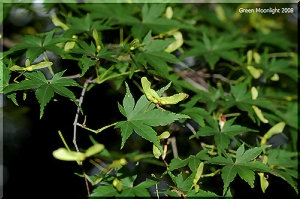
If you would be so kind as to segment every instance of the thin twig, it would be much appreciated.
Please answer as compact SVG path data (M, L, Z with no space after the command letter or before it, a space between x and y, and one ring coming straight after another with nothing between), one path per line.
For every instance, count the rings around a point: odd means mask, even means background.
M83 171L85 181L87 190L88 196L90 196L90 192L88 182L85 171Z
M71 151L64 138L60 130L58 130L59 135L64 145L67 149L69 151Z
M164 161L167 153L167 144L165 144L164 147L162 158Z
M74 121L73 126L74 127L73 130L73 142L77 152L79 152L78 145L77 147L76 137L77 125L80 109L86 90L87 87L90 82L91 78L90 78L86 80L83 87L80 98L79 97L79 102L77 110Z
M190 78L186 77L183 77L184 80L189 83L196 88L205 92L208 92L208 89L202 85L198 83Z
M213 74L213 76L212 74L213 78L219 79L223 81L224 82L228 83L231 81L222 75L220 74Z
M158 187L156 183L155 188L156 186L156 195L158 199L159 199Z
M17 42L13 41L6 37L4 37L3 40L3 46L4 46L9 49L13 47L19 43L21 42Z
M61 78L74 79L81 77L80 76L80 74L74 74L76 75L65 76Z
M163 161L167 168L169 166L167 162L164 160Z
M73 125L74 126L73 133L73 142L77 152L79 152L78 145L77 147L76 137L77 125L80 109L86 90L87 87L90 82L91 78L92 79L91 77L85 81L81 94L80 98L79 99L79 103L78 105L76 114ZM90 193L88 182L85 171L83 170L84 177L87 191L89 197Z
M48 69L52 76L54 76L54 72L53 71L52 66L48 66ZM44 54L45 61L50 61L49 57L48 59L47 51L46 51L42 54Z
M176 143L176 139L177 138L173 137L168 139L171 141L171 145L173 153L174 158L177 158L178 156L178 152Z
M82 128L97 134L108 128L116 125L117 123L116 121L115 123L105 126L97 130L94 130L89 128L84 125L86 124L82 124L78 123L76 125Z
M195 136L196 134L197 133L193 127L193 126L188 123L186 123L186 126ZM197 139L200 139L198 138L200 137L196 136Z

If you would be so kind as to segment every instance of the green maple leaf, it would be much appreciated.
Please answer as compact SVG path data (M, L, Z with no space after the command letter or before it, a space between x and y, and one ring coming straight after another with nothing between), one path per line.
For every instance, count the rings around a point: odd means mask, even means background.
M59 43L67 41L68 39L64 37L56 36L55 38L54 34L57 29L54 29L49 32L36 36L28 35L24 36L23 41L25 41L13 47L8 51L4 53L5 55L6 56L17 51L22 50L26 50L26 57L32 62L40 55L44 52L48 50L60 55L64 53L63 50L56 46L57 43Z
M9 85L9 81L11 77L11 71L9 69L12 65L12 61L10 60L7 67L4 62L1 62L0 65L1 67L2 65L3 69L4 70L0 70L0 93L4 93L4 89ZM12 93L10 94L6 94L6 97L12 100L13 103L18 106L18 104L16 98L16 93Z
M144 4L142 8L141 13L142 20L134 23L131 30L132 33L135 38L141 38L150 30L151 30L155 33L159 33L166 32L172 29L177 28L186 29L191 31L195 29L191 25L185 24L176 20L163 17L162 16L163 12L165 11L166 5L167 4Z
M128 25L139 23L139 20L133 16L133 15L135 11L134 6L136 5L132 5L128 4L127 6L123 6L122 4L110 4L107 3L103 4L93 4L95 5L89 4L87 4L77 5L82 9L90 12L91 18L95 18L99 19L101 18L105 20L106 19L113 19L113 22L109 23L107 21L108 25L110 24L114 25L117 20L117 23L124 24ZM102 24L106 26L106 23Z
M235 38L235 35L232 35L222 36L216 39L210 40L204 33L202 41L191 41L185 42L193 47L192 48L192 49L186 53L185 57L194 55L199 56L204 56L204 57L209 64L212 70L213 68L214 70L215 65L220 59L221 58L238 63L241 63L238 53L233 49L245 47L246 42L244 40L238 39Z
M201 197L206 198L217 197L221 197L219 196L215 193L208 191L200 190L197 192L193 189L189 191L188 190L187 197Z
M167 63L177 63L181 61L178 59L172 54L165 52L164 50L171 42L172 44L172 40L162 40L158 39L154 40L151 39L151 31L149 31L147 35L145 37L142 43L146 45L142 49L142 50L138 52L134 55L134 59L139 63L140 63L146 67L147 67L147 63L148 64L157 71L157 73L163 76L167 76L168 74L168 69L169 67Z
M188 116L180 114L176 114L168 111L164 111L160 109L154 109L154 105L150 103L147 99L145 95L141 96L139 100L138 100L136 104L127 84L126 85L126 92L125 96L123 100L123 106L119 105L119 110L127 119L126 121L122 121L117 123L116 127L121 129L122 140L121 149L122 149L126 141L132 133L133 131L139 135L143 138L153 143L162 153L162 148L157 137L157 134L152 127L159 126L164 126L169 124L177 120L182 119L189 118Z
M127 177L122 179L121 180L121 181L123 185L122 191L120 193L112 186L114 185L102 185L93 190L93 192L90 197L112 197L116 196L123 197L135 197L133 196L142 197L149 197L151 196L148 190L149 187L153 186L158 183L157 182L153 180L147 179L139 184L133 187L133 183L136 177L135 175L134 178Z
M188 176L188 177L184 179L182 173L181 171L181 173L177 175L178 176L172 178L172 179L176 185L177 188L182 191L185 192L189 191L193 184L193 181L195 174L194 175L192 174Z
M65 87L68 86L79 86L74 80L70 79L62 78L62 76L65 71L60 72L55 74L51 80L47 80L42 72L38 71L36 72L27 73L23 74L29 79L22 81L18 83L14 83L7 86L4 90L4 94L8 94L14 91L22 90L35 89L35 94L38 101L40 105L40 118L42 117L44 112L44 108L47 104L53 97L55 93L71 99L77 104L76 98L73 92L67 88Z
M209 158L208 153L207 155L208 150L207 149L203 149L205 150L202 150L198 153L195 155L191 155L187 158L182 160L183 159L177 158L173 158L170 163L168 169L170 171L184 167L187 165L188 165L191 171L195 171L202 160L208 160Z
M114 52L110 50L106 47L101 48L101 49L97 54L96 47L91 41L90 45L84 41L80 40L78 40L76 46L70 50L70 53L79 54L77 55L82 55L82 59L79 59L80 64L83 72L88 68L93 65L95 65L96 61L98 61L94 59L103 59L114 62L117 62L117 59L113 57L116 55L116 52ZM70 59L73 59L78 60L78 58L71 56ZM92 60L89 57L95 58Z
M268 165L269 165L273 168L271 172L272 174L281 178L287 182L293 187L297 194L298 194L298 188L297 181L294 179L298 179L298 175L297 168L298 164L297 160L298 154L297 152L292 152L284 150L278 149L272 149L267 152L268 161Z
M253 159L257 157L267 146L251 148L251 149L245 151L244 144L238 148L238 149L236 153L236 158L235 163L229 155L227 158L220 156L215 157L208 161L208 163L214 164L225 165L222 169L222 174L221 176L224 183L223 194L224 196L227 191L227 189L231 182L233 181L237 174L253 188L254 186L255 175L254 171L268 172L271 171L269 167L261 162L257 161L253 161Z
M257 118L252 106L253 105L266 109L267 109L273 112L275 111L274 104L271 103L262 98L260 98L260 94L257 99L253 100L251 94L247 89L247 85L244 81L244 83L237 84L235 85L231 85L231 89L230 91L231 95L223 96L225 102L219 102L227 109L228 109L234 106L243 111L249 112L248 113L248 115L254 123L256 121L261 121Z
M175 56L166 52L162 51L144 51L146 52L141 52L134 55L137 62L141 63L146 67L147 67L147 63L157 71L157 75L158 74L162 76L167 76L168 74L168 69L169 67L167 63L178 63L179 61Z
M292 65L288 59L277 59L273 57L274 58L270 59L268 50L265 50L263 54L261 56L261 61L259 64L255 64L255 66L257 66L264 70L264 78L265 80L270 79L273 75L277 73L279 74L283 74L289 77L295 81L297 81L299 77L297 71L297 67Z
M81 75L82 77L91 66L95 66L95 65L97 61L98 60L93 60L89 59L86 55L83 55L81 60L78 62L79 68L80 66L82 73L81 71Z
M215 143L217 146L219 151L221 151L227 148L230 142L230 139L233 139L236 135L247 132L253 132L257 131L249 128L238 125L233 125L235 118L231 119L227 121L222 129L220 129L216 120L213 120L209 114L207 114L205 119L208 123L209 124L205 126L200 128L197 133L189 137L191 139L198 136L214 136Z
M263 45L264 44L269 44L280 48L284 50L287 50L293 45L290 40L288 40L284 37L283 32L271 31L270 33L266 34L259 30L257 36L257 47L259 47Z
M0 93L3 93L3 89L7 86L9 85L9 81L11 76L9 68L10 66L11 68L12 62L10 62L8 68L5 63L1 62L0 64L2 69L0 71Z

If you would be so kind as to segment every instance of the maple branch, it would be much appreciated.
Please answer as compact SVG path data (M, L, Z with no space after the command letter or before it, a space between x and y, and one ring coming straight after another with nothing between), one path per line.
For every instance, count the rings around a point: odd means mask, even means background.
M80 76L80 74L74 74L76 75L65 76L61 78L74 79L81 77Z
M197 133L193 126L188 123L186 123L186 127L195 135ZM196 135L196 139L199 139L198 135L197 137Z
M231 81L222 75L220 74L213 74L212 76L213 78L222 80L224 82L228 83Z
M80 109L86 90L87 87L90 82L91 78L90 78L86 80L83 87L80 98L79 97L79 102L77 110L74 121L73 126L74 127L73 130L73 143L75 147L77 152L79 152L79 150L77 144L76 137L77 129L77 125Z
M176 142L176 138L174 137L172 137L167 140L171 142L171 145L173 153L173 157L176 158L178 157L178 152Z
M74 126L73 131L73 143L75 147L77 152L79 152L79 150L77 144L76 137L77 129L77 125L80 109L87 87L89 84L92 77L91 77L85 81L81 94L80 99L79 97L79 102L73 125ZM84 170L83 168L83 170L84 178L87 191L89 197L90 193L90 191L87 178L86 179L86 174Z
M115 123L105 126L97 130L94 130L87 127L83 124L77 123L76 125L81 127L82 128L97 134L108 128L112 126L114 126L119 122L115 122Z
M85 171L83 170L84 177L87 190L88 196L90 196L90 191L89 187L88 182Z

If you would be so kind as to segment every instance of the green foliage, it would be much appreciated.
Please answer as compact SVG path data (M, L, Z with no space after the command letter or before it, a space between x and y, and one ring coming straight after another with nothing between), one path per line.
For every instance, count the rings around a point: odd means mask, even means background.
M42 117L44 112L44 108L54 95L54 93L56 93L60 95L71 99L77 104L76 98L73 92L66 88L68 86L80 86L74 81L75 80L62 78L64 71L55 74L51 80L47 80L42 72L38 71L37 72L27 73L25 73L26 78L28 78L28 80L24 80L18 83L14 83L9 85L4 89L4 93L7 94L17 91L22 90L32 89L36 89L35 94L36 97L40 105L40 118Z
M144 95L138 100L136 104L127 84L126 85L126 92L125 96L123 100L123 107L119 105L120 112L128 119L126 121L122 121L117 124L116 127L121 129L122 136L122 140L121 149L122 149L127 139L129 138L133 131L145 139L153 143L162 153L163 151L158 139L157 134L151 127L160 126L164 126L173 122L180 119L185 119L190 117L180 114L176 114L168 111L164 111L160 109L153 109L154 105L149 104L149 102Z
M151 180L147 179L147 180L135 186L133 186L133 181L134 183L135 178L133 179L129 177L121 179L121 183L123 184L122 192L120 194L112 185L104 186L99 186L99 187L95 189L93 194L91 194L91 197L110 197L114 196L121 197L135 197L133 196L142 197L150 197L150 195L147 189L148 188L156 184L158 182Z
M225 165L222 169L222 179L224 183L223 194L224 196L226 192L229 185L234 179L237 174L244 180L253 188L254 187L255 173L252 171L259 171L266 172L270 171L269 167L262 163L258 161L251 161L255 158L262 152L264 147L256 147L245 151L244 144L240 146L236 152L236 159L234 163L232 159L229 155L227 158L220 156L215 157L208 161L208 162L212 164L216 164Z
M62 54L63 52L56 44L60 43L61 42L66 41L66 38L62 37L55 37L54 34L57 30L58 29L53 29L53 30L47 33L42 34L38 36L34 36L30 35L26 36L23 38L24 42L17 45L10 49L9 51L5 52L5 56L15 52L16 51L22 50L26 50L26 56L29 60L33 62L39 55L43 53L47 50L54 52L58 54Z
M296 152L291 152L283 150L277 149L272 150L268 151L267 155L268 159L268 163L272 169L271 173L287 181L294 189L298 194L297 182L294 180L298 178L298 174L297 170L298 164L297 160L298 158L298 153Z
M92 105L100 108L107 106L101 101L108 92L111 101L117 106L108 107L114 111L118 107L120 114L101 122L109 124L97 130L89 128L90 123L78 113L77 127L98 134L95 138L90 137L93 144L86 150L70 150L61 134L65 147L52 152L55 158L65 161L75 161L86 170L91 165L99 169L98 173L92 175L85 173L77 175L86 179L92 187L90 197L148 197L152 196L187 197L217 197L221 195L228 197L240 191L231 182L235 180L237 175L253 188L256 174L260 177L260 184L263 193L268 189L272 189L272 184L266 176L274 175L287 182L298 194L298 166L297 141L298 137L297 48L295 39L297 35L296 27L288 15L239 14L238 7L250 8L251 4L218 5L190 4L112 4L44 4L45 10L50 11L53 7L56 11L48 18L56 27L47 32L36 30L34 23L27 29L12 29L22 41L3 53L1 57L0 92L17 104L23 104L18 95L23 92L23 100L27 100L25 95L33 91L40 106L40 119L44 114L44 109L56 94L72 100L80 110L78 98L82 101L85 92L94 92L93 87L102 86L97 103ZM113 125L112 132L120 133L120 139L112 140L113 146L105 147L96 141ZM279 148L270 147L271 141L274 135L287 137L288 142ZM61 61L49 60L48 55L54 53ZM11 8L18 5L6 5L4 18ZM157 185L163 181L167 187L163 190ZM219 180L223 180L223 188L215 185ZM147 174L146 178L140 175L142 169ZM116 145L121 145L120 150L114 150ZM136 142L136 133L142 142ZM144 140L152 144L143 146ZM116 101L123 98L121 105ZM106 117L106 112L98 112ZM276 29L281 26L282 32ZM8 33L3 37L11 37Z
M232 119L226 122L223 128L220 128L215 120L209 116L207 116L206 121L208 121L208 125L201 127L197 133L191 136L190 135L190 139L195 137L198 136L209 136L213 135L214 137L215 143L219 150L222 151L227 148L230 142L230 139L234 139L235 136L242 133L254 131L256 131L239 125L232 125L235 120L235 118Z
M213 70L216 64L220 59L221 58L234 62L239 63L241 63L241 60L238 55L237 51L233 50L233 49L245 47L247 41L240 39L236 39L236 35L225 35L219 38L212 40L209 39L206 34L203 34L203 38L202 41L188 41L187 44L191 45L192 49L188 52L187 52L186 56L191 55L204 56L204 57L209 64Z

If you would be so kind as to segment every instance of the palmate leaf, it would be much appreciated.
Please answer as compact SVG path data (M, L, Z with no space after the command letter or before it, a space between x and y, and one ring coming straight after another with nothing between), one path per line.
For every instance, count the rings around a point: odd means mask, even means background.
M147 67L147 63L148 64L156 71L158 75L164 76L164 77L168 75L168 72L169 68L168 63L177 63L181 61L178 59L172 54L165 52L165 50L173 41L173 39L166 40L158 39L152 39L151 35L151 31L149 31L147 35L144 37L143 42L144 46L141 51L140 51L134 55L134 59L139 63ZM158 5L159 7L163 5ZM165 20L169 20L171 19L167 19ZM144 21L143 24L145 23Z
M105 18L103 19L109 18L113 19L117 21L121 24L127 24L125 25L139 23L139 20L133 16L134 10L135 12L134 6L136 5L132 4L133 5L129 4L126 6L121 5L123 4L113 4L105 3L103 4L86 4L78 5L78 7L84 10L91 12L91 17L99 19L100 18ZM115 23L114 21L113 24Z
M206 122L208 119L210 122L207 126L201 127L195 135L190 136L190 139L194 138L198 136L214 136L215 143L217 147L220 152L227 148L230 142L230 139L234 138L236 135L247 132L253 132L257 131L249 128L238 125L233 125L235 118L232 119L227 121L222 129L220 130L218 126L217 121L213 120L209 114L207 114L205 118Z
M195 155L191 155L187 158L182 160L183 159L177 158L172 159L170 164L168 170L171 171L184 167L188 165L191 171L195 171L199 165L202 159L202 161L204 161L209 159L209 157L207 153L208 151L209 150L206 149L202 150L198 153Z
M3 93L3 89L8 85L9 85L9 81L11 76L9 68L8 68L4 62L1 62L0 64L1 68L0 73L0 93ZM9 65L12 65L11 61Z
M187 197L197 197L197 198L199 197L204 198L219 197L217 194L209 191L200 190L197 192L193 189L194 190L190 190L187 194Z
M271 165L279 167L290 168L296 168L297 166L297 161L298 153L279 149L272 149L267 152L268 160L268 164Z
M65 71L60 72L55 74L51 80L47 80L42 72L38 71L37 72L25 73L25 75L28 79L22 81L18 83L14 83L7 86L4 90L4 94L9 94L12 92L20 90L36 89L35 94L38 101L40 105L40 119L43 115L45 107L50 100L51 100L55 93L71 99L77 104L76 98L73 92L69 90L66 86L79 86L74 80L70 79L62 78L62 76Z
M39 55L48 50L60 55L63 55L63 50L56 46L57 43L64 42L68 40L68 39L64 37L54 36L54 33L58 30L56 29L51 30L51 31L38 36L34 36L30 35L24 36L23 41L25 41L13 47L8 51L5 52L5 56L20 50L26 50L26 56L32 63Z
M144 52L140 52L134 55L134 57L138 63L140 63L146 67L147 65L147 63L153 68L156 70L157 74L163 76L167 76L168 74L169 67L167 63L176 63L180 62L174 55L163 51L142 51Z
M233 85L231 85L231 95L223 96L223 97L226 102L218 101L227 109L228 109L234 106L243 111L246 111L253 122L260 121L259 117L261 117L262 113L255 113L253 106L257 108L261 111L258 107L260 107L269 110L273 112L276 110L273 104L268 101L264 99L259 97L256 99L252 99L252 97L251 93L247 88L247 84L244 82L239 84Z
M297 163L298 153L296 152L292 152L284 150L278 149L273 149L268 151L267 150L268 164L273 168L271 172L271 173L276 176L281 178L287 182L293 187L297 194L298 194L298 187L297 182L298 174L297 170L298 162Z
M234 38L237 36L233 35L228 35L220 37L216 39L211 40L206 36L208 35L204 34L203 37L202 41L191 41L185 42L193 47L192 48L192 49L186 53L185 57L190 56L204 56L204 57L209 64L212 69L214 69L215 65L220 59L221 58L238 63L241 63L241 61L236 50L233 49L245 47L246 42L243 40Z
M83 76L90 67L95 65L97 61L98 60L92 60L90 59L85 55L84 54L78 63L79 67L80 67L82 72L81 71L81 76Z
M186 29L191 31L194 30L194 27L190 25L185 24L176 20L171 19L163 17L161 17L163 13L165 10L166 5L164 4L144 4L142 8L141 14L142 20L137 22L133 24L131 31L134 37L136 38L140 38L144 36L149 30L151 30L155 33L159 33L166 32L172 29L177 28Z
M190 117L182 114L177 114L167 111L163 111L160 109L154 109L154 105L150 103L147 99L145 95L144 95L138 100L136 104L127 84L126 85L126 92L125 96L123 100L123 106L119 105L120 112L128 119L125 121L118 122L115 128L121 128L122 141L121 148L122 149L126 141L132 133L133 131L139 135L143 138L151 142L162 152L162 148L160 144L158 139L157 134L152 127L159 126L164 126L173 122L180 119L185 119Z
M257 161L251 161L255 158L268 146L258 147L252 148L246 151L245 150L244 145L243 143L238 149L236 153L236 159L234 163L230 156L226 158L221 156L214 157L207 162L213 164L225 165L222 169L222 179L224 183L223 194L224 195L225 195L230 184L233 181L237 174L253 188L254 186L255 175L254 171L269 172L272 170L266 165L261 162Z
M275 169L270 172L270 173L276 176L281 178L290 184L294 189L297 194L298 194L299 190L298 192L298 184L289 173L289 172L282 170ZM297 174L298 176L298 173Z
M128 183L128 177L121 179L121 181L123 185L122 191L118 192L112 185L103 185L99 186L93 190L93 193L89 196L94 197L116 197L114 196L121 197L136 197L134 196L141 197L149 197L151 196L148 190L147 189L152 186L153 186L158 183L157 182L153 180L147 179L134 187L132 186L133 182Z

